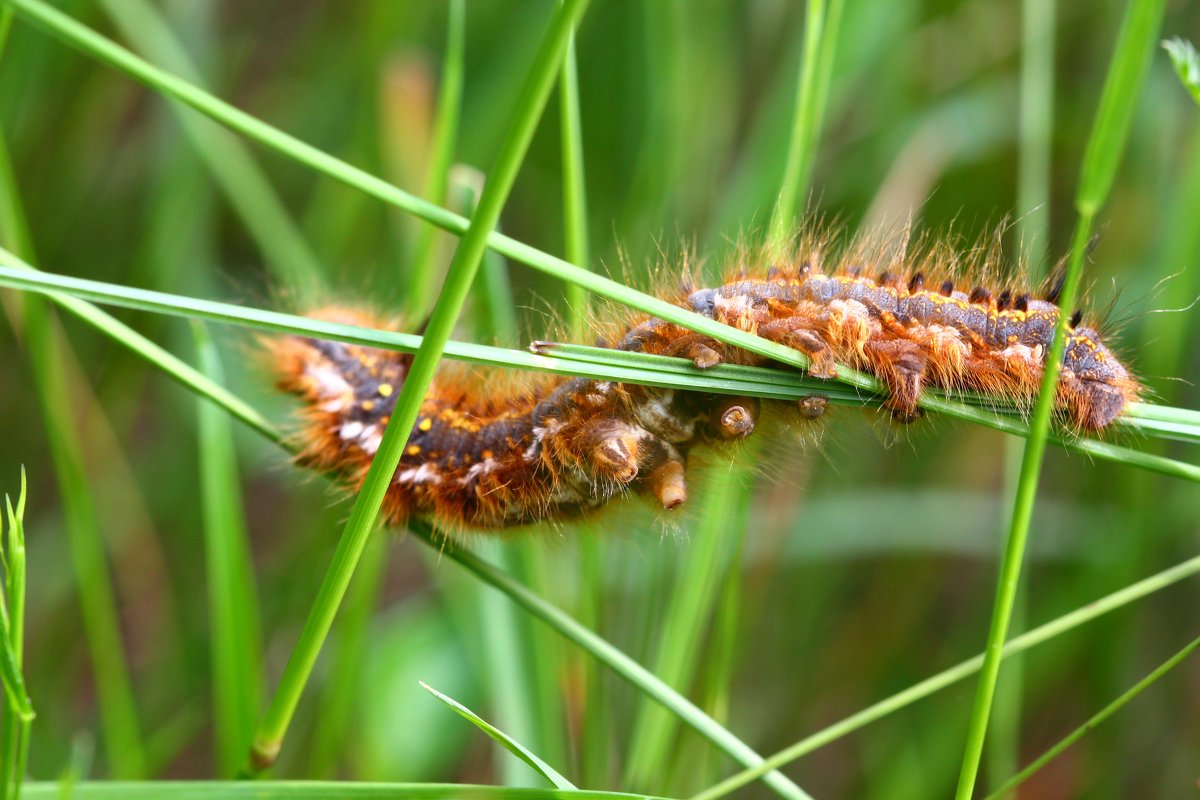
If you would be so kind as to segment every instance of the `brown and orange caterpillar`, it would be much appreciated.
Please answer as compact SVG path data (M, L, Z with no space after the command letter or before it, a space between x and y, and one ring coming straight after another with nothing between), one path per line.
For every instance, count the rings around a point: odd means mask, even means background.
M554 379L524 390L470 389L471 382L441 374L425 400L385 501L385 513L395 523L413 515L456 528L502 528L579 515L632 488L648 493L669 510L686 501L685 462L696 445L744 437L754 431L761 411L758 400L587 379ZM895 418L906 422L918 415L918 398L924 386L973 391L1018 404L1028 403L1038 392L1045 358L1061 311L1055 287L1036 298L1024 292L976 287L965 293L937 272L949 260L934 253L872 275L850 255L825 273L818 249L808 245L779 265L758 271L742 268L732 280L711 288L681 290L676 302L697 313L806 353L812 376L833 378L838 362L876 375L890 392L885 404ZM410 355L292 336L271 345L281 387L305 400L301 461L322 470L338 472L357 488L373 456L410 363ZM1071 317L1056 402L1059 417L1080 429L1099 430L1110 424L1141 391L1138 383L1076 311ZM627 325L611 344L620 350L687 357L702 369L723 362L760 365L765 359L653 317ZM313 316L378 328L377 320L358 312L326 309ZM791 412L810 418L822 414L820 398L812 398Z

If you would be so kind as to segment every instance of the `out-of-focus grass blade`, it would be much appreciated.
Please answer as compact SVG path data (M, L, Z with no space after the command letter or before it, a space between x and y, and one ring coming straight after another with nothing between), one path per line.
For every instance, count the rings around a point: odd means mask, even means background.
M1162 42L1162 47L1167 51L1181 82L1196 102L1200 105L1200 54L1191 42L1178 37L1173 39Z
M762 758L747 745L689 701L613 645L499 570L441 536L425 525L413 522L408 528L424 542L458 563L478 578L502 592L511 600L588 652L634 686L670 709L699 733L735 760L749 768L762 763ZM801 800L809 796L781 773L772 772L763 776L764 782L782 796Z
M261 703L261 637L257 598L232 431L224 412L202 398L197 403L200 474L211 631L214 726L218 775L234 778L250 740ZM203 323L192 323L201 370L218 384L224 381L224 373L216 347Z
M489 800L634 800L657 800L648 796L599 791L520 788L459 784L411 784L355 782L283 781L256 782L188 781L132 782L97 781L74 783L71 796L83 800L343 800ZM32 783L27 785L26 800L59 800L60 786L53 783Z
M450 0L447 6L446 52L443 60L435 121L432 133L432 150L427 168L423 196L435 205L444 205L447 197L450 173L457 141L464 80L465 0ZM410 312L418 318L427 313L431 302L435 276L434 261L437 239L437 227L423 224L418 236L411 263L406 271L408 277L405 294Z
M709 470L704 491L696 493L705 502L699 525L692 531L686 552L674 575L674 587L661 622L661 630L652 668L657 677L680 692L687 692L700 665L705 633L709 630L713 607L722 587L722 578L731 553L739 547L745 528L731 530L739 493L747 488L723 469L714 467ZM634 723L628 745L624 785L667 792L665 764L671 763L671 745L678 731L678 718L649 698L644 698Z
M1108 196L1125 143L1135 107L1153 51L1153 43L1161 24L1165 0L1130 0L1084 156L1075 202L1078 218L1064 280L1058 302L1064 308L1074 308L1081 281L1083 257L1096 213ZM1059 316L1046 360L1039 393L1033 411L1016 489L1009 533L1000 567L982 667L969 720L960 773L955 796L957 800L969 800L973 793L987 729L1004 644L1012 614L1050 425L1066 339L1066 314Z
M1090 718L1084 723L1054 745L1017 774L1005 782L984 800L996 800L1020 785L1090 731L1095 728L1185 659L1189 655L1200 646L1200 638L1196 638L1155 669L1136 684Z
M304 297L320 287L324 270L262 170L242 142L225 130L178 102L170 102L180 124L230 204L263 254L273 276L295 294ZM203 85L199 71L158 10L146 0L102 0L102 5L123 35L151 59L196 85Z
M423 682L420 682L421 687L469 721L535 770L558 789L575 790L574 785L530 750L500 730L493 726L466 707Z
M742 771L695 795L689 800L717 800L758 779L770 769L777 769L797 759L939 691L977 672L983 664L984 655L977 655L826 727L765 759L759 766ZM1006 658L1050 640L1108 613L1200 573L1200 555L1109 594L1016 637L1009 641L1002 650L1002 657Z
M74 396L66 374L65 339L45 300L30 298L24 304L26 345L64 511L66 532L77 579L81 608L95 678L100 718L109 763L115 777L136 778L144 775L144 755L131 684L123 652L113 587L93 498L86 473L71 401ZM33 245L5 142L0 141L0 241L34 261Z

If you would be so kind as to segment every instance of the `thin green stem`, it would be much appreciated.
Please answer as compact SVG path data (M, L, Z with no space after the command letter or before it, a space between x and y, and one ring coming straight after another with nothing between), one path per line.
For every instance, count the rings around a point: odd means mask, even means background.
M214 721L218 775L234 778L254 730L254 723L261 707L261 634L244 507L231 428L223 411L201 398L198 402L198 442L211 631ZM202 370L216 382L224 381L224 373L216 347L204 326L194 322L193 333Z
M444 205L447 197L450 171L458 135L464 80L465 0L450 0L447 7L446 51L443 61L435 121L432 136L433 149L429 159L422 196L437 205ZM434 260L437 240L435 227L424 225L420 229L408 273L409 277L405 294L411 311L418 319L428 312L432 299L435 275Z
M446 557L455 561L486 583L498 589L514 602L589 653L637 688L671 710L695 730L743 766L755 767L763 763L762 757L696 706L620 650L506 574L424 525L414 524L409 529L424 542ZM809 797L785 776L773 770L766 770L760 777L780 795L792 798Z
M322 286L324 269L259 165L242 142L185 106L172 102L171 106L181 127L230 205L263 255L272 275L295 295L310 296ZM143 0L101 0L101 4L125 37L150 58L196 85L203 85L202 75L165 19L152 4Z
M985 655L981 654L960 663L824 728L767 758L757 767L745 770L694 796L689 800L717 800L759 779L770 770L777 769L958 682L978 672L983 664ZM1200 573L1200 555L1098 599L1014 638L1003 647L1002 657L1007 658L1030 649L1109 613Z
M567 261L585 267L589 262L585 168L583 154L582 130L574 33L571 35L563 61L559 83L565 256ZM588 295L581 285L568 284L567 295L569 327L574 341L581 341L585 337L588 318Z
M480 345L449 342L444 355L464 362L726 394L743 394L773 399L800 399L816 393L837 404L874 405L881 403L882 389L876 379L865 375L863 387L849 388L778 369L725 365L699 371L687 360L574 345L535 343L534 351L552 353L554 357ZM275 312L39 272L0 247L0 286L43 292L61 302L73 300L64 293L105 303L189 318L217 321L271 332L296 334L408 352L417 352L423 337L324 321ZM1053 434L1049 440L1065 449L1194 481L1200 481L1200 467L1098 440ZM961 394L962 400L953 399L942 392L926 391L923 404L932 410L1019 436L1028 436L1028 425L1012 412L1002 413L989 407L989 398ZM1145 434L1195 441L1200 438L1200 412L1132 403L1129 414L1120 421L1124 427L1135 427ZM186 384L209 396L228 394L153 345L131 344L134 349L150 349L154 360ZM222 399L246 422L267 435L279 434L248 406L230 395ZM111 317L93 323L107 331ZM116 325L115 334L126 338L131 332ZM88 314L89 305L76 313Z
M1200 636L1190 642L1137 683L1090 718L1083 724L1055 744L1025 768L1002 784L995 792L987 796L986 800L997 800L1021 784L1093 729L1115 713L1185 659L1200 646Z
M1083 161L1076 205L1079 215L1059 304L1065 308L1074 308L1082 273L1082 261L1096 213L1107 196L1123 149L1134 104L1138 97L1163 11L1163 0L1133 0L1128 9ZM1003 648L1010 620L1052 415L1064 349L1067 317L1060 314L1045 362L1044 374L1026 442L1008 539L1002 561L985 654L969 724L955 800L969 800L974 790Z
M296 707L379 512L427 390L482 259L488 235L495 227L545 104L571 30L588 0L568 0L555 14L539 48L514 112L514 119L480 199L478 210L460 243L390 419L355 502L325 578L271 702L260 723L253 744L249 769L254 773L274 763Z

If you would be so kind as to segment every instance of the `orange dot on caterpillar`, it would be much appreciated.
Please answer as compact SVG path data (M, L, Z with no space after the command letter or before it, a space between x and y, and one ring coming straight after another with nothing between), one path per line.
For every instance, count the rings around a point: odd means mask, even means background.
M709 443L742 439L756 430L765 401L577 378L547 383L540 392L473 391L460 377L434 381L384 504L391 520L425 516L449 527L500 528L587 513L630 489L652 495L664 509L675 509L687 501L686 460L692 449ZM1036 396L1051 337L1062 311L1053 303L1054 288L1042 300L1007 287L995 292L980 284L963 293L952 279L929 280L939 267L931 257L869 277L862 257L844 258L845 267L826 273L812 267L821 260L803 254L765 271L742 270L730 281L710 288L690 289L676 301L700 314L804 352L811 360L810 374L833 378L837 362L875 375L890 390L884 405L899 422L919 417L918 398L925 387L972 391L1022 405ZM305 463L359 479L373 455L409 363L407 356L338 343L292 338L275 344L281 387L301 396L307 406L300 433ZM1056 404L1061 420L1081 428L1099 431L1140 394L1138 383L1076 311L1071 315ZM628 324L616 345L621 350L686 357L702 369L725 361L761 365L765 360L657 318ZM791 406L776 400L770 404L804 421L824 416L827 399L813 395ZM343 309L315 313L375 327L376 321ZM531 348L544 353L554 345L537 341Z

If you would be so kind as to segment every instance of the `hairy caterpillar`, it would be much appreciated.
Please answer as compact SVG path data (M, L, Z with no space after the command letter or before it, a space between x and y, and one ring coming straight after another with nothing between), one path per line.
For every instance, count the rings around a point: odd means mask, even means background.
M708 442L741 438L753 432L761 412L758 400L576 378L548 382L537 389L494 393L470 390L460 381L438 380L426 398L385 501L385 512L396 523L414 514L453 527L499 528L576 515L597 507L631 487L650 494L667 510L686 501L685 462L690 449ZM937 265L955 262L936 252L870 276L850 254L823 272L819 249L810 245L780 264L757 271L743 268L729 281L711 288L681 290L676 302L710 318L800 350L810 357L812 376L834 378L836 362L875 374L890 391L885 405L899 421L914 419L921 388L967 389L1010 401L1026 402L1037 394L1047 351L1060 313L1054 286L1039 298L1013 289L960 291ZM341 472L356 486L369 466L407 371L409 355L292 336L272 345L281 388L302 397L306 405L301 461L319 469ZM1138 383L1076 311L1070 318L1056 407L1065 422L1096 431L1110 424L1141 391ZM619 349L690 358L701 369L724 361L756 365L766 360L653 317L628 325L613 345ZM328 308L313 315L361 325L379 326L368 314ZM824 410L817 397L791 412L813 418Z

